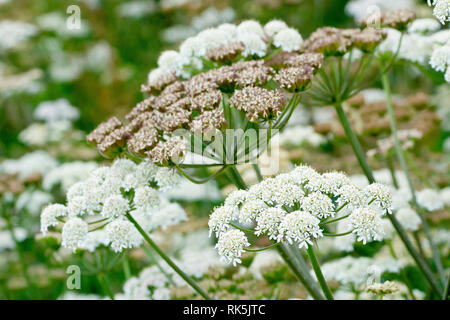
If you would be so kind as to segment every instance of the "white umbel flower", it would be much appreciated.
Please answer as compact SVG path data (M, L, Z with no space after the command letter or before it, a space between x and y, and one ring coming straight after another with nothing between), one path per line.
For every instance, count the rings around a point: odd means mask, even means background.
M247 195L247 191L243 190L235 190L228 195L224 203L225 206L231 207L237 209L245 202Z
M340 172L327 172L323 174L322 175L322 183L319 190L327 194L333 195L336 194L341 187L350 183L350 181L348 177L344 174Z
M273 43L275 47L279 47L284 51L291 52L300 50L301 44L302 46L303 41L302 37L298 31L292 28L287 28L282 30L275 34L273 38Z
M232 227L228 224L235 218L235 210L231 207L226 206L222 206L214 209L214 210L210 216L208 224L210 230L209 234L215 233L216 237L218 237L223 233Z
M374 202L378 204L382 209L386 210L390 213L391 212L392 204L392 195L390 189L386 186L378 183L375 183L371 184L365 188L365 192L368 197L370 201L374 200Z
M75 251L77 246L83 242L87 236L88 232L88 224L80 218L75 217L68 220L64 225L62 231L62 246L71 249Z
M301 202L304 197L304 192L301 186L296 184L291 174L285 173L277 176L274 180L273 191L273 195L274 195L273 199L277 204L279 206L292 206L296 204Z
M81 216L87 214L88 212L88 202L87 197L83 196L75 196L68 202L67 207L68 215L71 217Z
M444 23L450 20L450 0L428 0L428 4L429 6L434 5L433 14L443 25Z
M267 36L272 37L280 31L288 28L287 24L284 21L280 20L271 20L271 21L266 24L265 23L264 30Z
M433 51L430 60L430 64L432 68L439 72L443 72L446 71L447 67L450 63L450 45L443 45L445 46L436 47Z
M67 215L67 209L64 205L60 204L52 204L47 206L46 206L42 212L40 219L41 223L41 232L44 234L48 233L47 232L49 227L58 225L59 222L57 218L62 217Z
M248 200L253 199L259 199L270 205L276 205L276 196L279 191L278 188L279 187L274 178L268 178L261 181L261 182L250 187L247 198Z
M125 158L120 158L116 160L115 160L111 167L106 167L108 171L106 171L106 174L109 175L114 174L115 176L119 176L122 179L127 175L136 171L137 166L134 162L129 159Z
M236 266L237 263L241 263L241 256L244 251L244 248L250 245L246 236L242 231L236 229L232 229L224 233L220 236L216 245L216 249L223 260Z
M136 189L135 188L134 203L137 209L143 210L148 212L155 208L159 206L160 202L160 199L156 190L148 186L143 186L145 187L140 187Z
M364 208L357 208L351 213L349 217L352 228L357 237L357 241L362 241L364 245L368 242L375 240L376 241L381 241L384 235L383 222L381 217L381 213L373 208L368 207Z
M159 190L164 191L172 188L180 184L181 179L180 175L173 169L165 167L160 167L157 171L154 178L159 186Z
M439 22L434 19L430 18L425 18L421 19L417 19L412 22L408 27L408 32L411 33L426 33L435 32L439 30L441 26L440 26Z
M418 230L421 223L421 221L416 211L409 207L405 207L398 210L397 214L396 212L396 217L401 225L403 226L405 230L413 231L417 231Z
M254 20L245 20L238 25L236 30L238 34L238 36L242 34L252 34L255 36L262 38L264 37L264 30L260 23Z
M246 201L239 211L239 221L242 223L251 223L262 211L268 207L266 203L263 201L259 199L254 199Z
M188 59L183 56L178 52L173 50L169 50L162 52L159 58L158 59L158 67L164 70L171 71L175 72L177 75L181 75L183 72L183 66L187 64L189 62Z
M428 210L429 211L433 211L442 209L444 207L444 203L439 193L435 190L427 188L422 190L418 191L416 195L417 197L417 203L422 207Z
M76 196L83 196L86 190L87 190L87 185L85 184L86 183L81 181L74 184L70 187L69 188L66 195L68 201L70 201Z
M279 226L281 222L286 215L285 211L279 208L268 208L259 214L256 219L257 225L255 229L255 234L259 236L260 235L264 234L268 235L270 239L275 240L279 237Z
M313 192L303 199L301 206L302 210L310 213L314 216L320 219L327 218L334 215L334 206L332 200L326 195L320 192Z
M118 219L108 224L105 228L106 236L110 241L110 245L112 249L116 252L120 252L124 249L131 248L139 246L142 241L140 235L132 223L126 220Z
M322 237L322 231L319 226L320 220L315 217L308 212L300 211L294 211L284 217L280 225L278 241L287 240L290 244L294 243L298 243L299 248L305 247L306 248L308 244L312 244L312 239Z
M103 217L111 219L115 219L126 214L130 209L130 208L128 200L124 198L120 195L112 195L105 200L101 214Z
M363 206L368 203L367 202L367 197L365 193L358 187L354 185L348 184L350 185L345 185L340 188L336 194L340 196L339 197L337 201L339 205L340 206L341 206L347 203L349 206L354 207L358 207Z
M317 180L317 179L321 179L321 175L318 173L312 168L308 166L304 165L300 165L295 168L290 174L293 178L293 181L300 185L304 185Z
M238 41L242 42L245 46L245 50L242 52L242 56L246 57L249 56L255 56L262 57L266 55L267 49L267 45L262 38L252 33L240 33L238 36Z

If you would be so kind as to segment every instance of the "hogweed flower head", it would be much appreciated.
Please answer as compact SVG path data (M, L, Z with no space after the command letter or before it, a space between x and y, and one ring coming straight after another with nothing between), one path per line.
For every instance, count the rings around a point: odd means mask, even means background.
M283 219L280 224L279 232L280 234L278 238L280 241L285 240L291 244L294 243L298 244L299 248L305 247L305 249L308 245L313 243L312 241L322 236L322 230L319 226L320 220L309 213L304 211L295 211L286 215Z
M70 187L67 193L67 205L53 204L46 207L41 213L41 231L45 234L50 227L56 227L63 222L62 233L62 246L75 250L79 248L93 251L98 245L109 245L111 249L117 252L127 248L138 247L142 242L142 238L133 224L126 219L126 215L130 215L147 231L151 231L159 227L166 227L187 219L184 210L175 210L167 200L161 201L159 190L166 190L177 185L178 179L172 169L164 167L157 167L149 161L144 161L138 164L128 159L119 158L109 167L101 167L92 171L87 179L79 182ZM167 216L162 218L161 214Z
M428 5L430 6L434 6L433 13L436 18L444 25L446 22L450 21L450 1L448 0L428 0Z
M353 230L357 237L357 241L362 241L364 244L373 240L380 241L383 239L384 233L383 224L380 211L369 207L364 208L358 208L354 210L350 215L349 219L350 219Z
M239 230L233 229L226 232L220 237L216 246L219 254L226 262L231 263L235 266L236 264L241 262L240 258L243 252L244 252L244 248L250 245L247 238L243 232Z
M210 217L209 223L210 235L214 234L220 240L232 231L242 231L238 225L254 226L254 229L245 229L245 232L253 233L257 237L266 236L276 244L286 242L305 248L324 236L330 235L327 226L338 221L337 234L330 234L342 238L346 237L346 242L341 244L347 250L352 250L354 241L360 241L364 243L383 240L384 228L382 213L392 206L392 198L388 188L378 184L371 185L365 189L361 189L352 183L348 177L342 172L328 172L321 174L310 167L305 165L300 165L290 172L280 174L275 177L267 178L245 190L233 191L226 200L224 205L214 209ZM233 255L222 245L219 254L223 256Z
M100 152L107 157L115 156L122 153L127 153L140 158L148 158L157 165L170 166L180 163L188 153L203 153L205 148L197 149L192 144L192 135L199 137L205 145L216 146L213 137L228 129L240 129L247 130L243 116L255 124L256 129L265 129L282 114L286 107L295 108L294 102L298 103L296 94L307 89L312 80L314 74L321 65L323 58L320 53L299 54L303 41L301 36L295 29L289 28L281 21L271 21L264 27L256 21L248 20L236 26L228 24L205 30L183 42L178 50L164 51L158 59L158 68L150 72L147 83L140 88L148 96L128 113L123 122L114 117L100 125L86 137L90 143L96 144ZM278 53L281 59L277 68L271 66L269 58ZM215 153L208 157L218 160L222 155ZM233 109L237 109L241 120L237 119ZM241 157L248 156L249 151ZM279 124L280 128L286 121Z
M364 26L368 26L387 27L396 29L401 30L405 30L410 23L415 20L416 16L415 12L411 10L407 9L396 10L387 12L379 13L375 13L368 16L361 20L360 23Z

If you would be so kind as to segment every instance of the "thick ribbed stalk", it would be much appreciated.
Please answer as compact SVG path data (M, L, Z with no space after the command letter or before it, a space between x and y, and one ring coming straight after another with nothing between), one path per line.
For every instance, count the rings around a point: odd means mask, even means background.
M328 300L334 300L333 296L331 293L330 288L329 288L321 269L320 270L319 260L318 262L315 254L312 245L308 245L308 255L315 274L316 274L317 281L319 281L320 286L322 289L323 293L327 299Z
M412 244L407 234L393 214L387 214L388 219L390 220L402 241L405 245L408 251L431 286L434 291L440 295L442 295L442 290L436 281L432 272L427 263ZM367 178L370 184L375 182L373 174L367 162L366 158L358 139L351 128L350 124L341 105L337 103L335 106L338 116L357 159Z
M394 140L394 144L397 158L403 171L407 178L408 185L412 196L412 201L422 222L423 229L429 243L432 253L438 272L440 278L442 283L445 283L445 275L444 271L438 250L432 238L429 226L422 212L417 203L416 198L415 190L412 181L410 173L398 137L394 112L392 102L391 95L390 82L387 74L384 71L382 74L382 82L386 97L386 102L389 118L392 136Z
M161 258L184 280L202 297L207 300L212 300L205 291L199 287L197 283L188 275L181 270L158 246L156 244L142 228L134 218L127 212L126 216L129 221L133 224L138 231L152 248L152 249L156 251Z
M375 180L372 173L371 169L369 167L365 158L364 152L356 136L352 130L349 122L342 107L341 103L337 103L335 106L336 111L340 121L343 127L347 137L354 152L357 157L359 164L367 178L372 184Z
M307 273L309 277L309 272L298 267L298 264L296 264L294 258L284 245L283 245L275 247L280 255L288 266L312 297L316 300L325 300L321 294L314 285L312 281L308 280L306 275Z

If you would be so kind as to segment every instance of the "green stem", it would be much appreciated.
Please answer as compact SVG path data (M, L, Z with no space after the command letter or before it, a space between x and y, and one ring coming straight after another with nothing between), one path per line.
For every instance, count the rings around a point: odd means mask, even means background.
M175 167L179 173L190 181L196 184L203 184L216 177L222 173L226 168L227 170L227 166L224 165L224 166L211 175L203 179L196 179L190 176L186 173L177 165Z
M294 258L284 245L276 247L280 255L298 279L309 293L315 300L324 300L322 294L317 290L313 284L313 280L306 276L306 273L309 277L309 272L298 267L294 262Z
M244 249L245 251L250 252L257 252L264 251L269 249L280 245L282 243L277 242L273 244L263 248L255 249Z
M393 214L388 213L387 217L392 223L400 238L405 245L408 251L415 261L434 291L441 295L442 293L442 289L435 280L434 276L425 260L421 256L414 246L412 244L407 234L404 229ZM376 183L372 172L367 162L366 157L358 140L351 127L343 109L339 103L335 105L340 121L344 128L345 132L359 163L365 174L370 184L371 183Z
M447 277L446 285L444 291L442 298L442 300L447 300L449 295L450 279L450 273Z
M28 265L25 259L24 253L22 249L21 245L17 238L15 234L13 225L11 220L11 216L10 216L6 214L4 215L7 225L7 226L12 238L15 245L24 278L27 284L27 286L30 290L33 297L36 293L36 288L34 284L29 275L28 269Z
M170 284L175 285L171 275L167 273L155 257L153 253L149 247L143 246L143 248L148 257L153 264L155 264L160 271L166 278L170 283Z
M413 300L416 300L416 298L414 294L409 281L403 268L400 268L400 274L407 287L407 289L409 293ZM389 248L389 250L391 254L394 259L398 260L398 256L396 254L392 245L391 241L388 241L387 244Z
M326 236L331 237L336 237L348 235L352 233L354 231L352 230L342 233L335 234L329 233L325 233L322 235Z
M247 188L247 186L245 182L238 171L236 167L237 166L231 166L229 167L232 179L234 183L239 189L246 190Z
M420 170L414 162L410 155L405 151L404 153L405 159L407 163L422 182L425 185L429 188L437 188L436 184L429 180L425 177L423 176Z
M352 148L356 156L360 166L368 179L371 183L375 182L371 169L369 167L365 158L364 152L356 136L353 131L346 115L342 107L341 103L336 103L335 107L337 114Z
M109 283L105 274L101 273L99 273L98 275L97 273L97 278L102 288L104 294L108 296L112 300L114 300L114 296L110 288Z
M261 171L257 163L253 163L255 164L252 164L254 170L256 174L258 180L260 183L263 179L263 175L262 177Z
M320 266L315 255L313 247L310 245L308 245L307 251L314 271L317 279L327 300L334 300L333 296L328 286L320 268Z
M386 102L389 118L392 136L393 136L395 149L398 160L403 171L407 178L408 185L412 196L413 205L415 206L423 227L423 229L429 243L439 276L442 283L445 283L445 275L439 252L432 238L429 226L417 203L415 190L412 181L408 166L407 166L402 148L398 137L394 111L391 96L390 82L387 73L383 72L382 75L382 80L383 86L386 96Z
M386 163L391 175L392 180L393 184L396 189L399 189L399 186L397 178L395 172L395 170L392 159L390 155L387 155L386 158Z
M253 235L254 231L255 230L252 230L240 227L235 224L230 222L229 224L233 227L237 229L246 233L252 233Z
M165 254L148 235L142 228L134 218L127 212L126 216L129 221L133 224L138 231L152 248L152 249L156 251L161 258L184 280L199 294L206 300L212 300L198 285L190 276L185 273Z
M324 221L318 224L321 226L331 223L338 221L343 220L349 216L350 216L350 212L349 214L347 214L341 217L335 219L327 220Z
M127 280L131 278L131 274L129 262L127 257L125 257L122 262L123 266L123 268L126 281Z

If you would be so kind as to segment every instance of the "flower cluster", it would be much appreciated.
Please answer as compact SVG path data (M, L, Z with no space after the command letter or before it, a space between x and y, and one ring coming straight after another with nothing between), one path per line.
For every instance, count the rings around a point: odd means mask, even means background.
M362 30L358 29L341 29L330 27L323 27L312 33L309 38L304 41L302 48L305 52L318 52L322 53L326 56L341 56L353 49L358 49L364 52L373 52L377 45L385 39L386 35L382 30L367 28Z
M348 256L328 263L323 264L322 269L324 276L329 280L334 280L345 286L359 288L364 285L370 276L381 276L382 273L387 272L397 272L404 267L400 261L390 258L383 258L373 259L364 257L358 258Z
M321 67L323 56L319 53L311 53L299 54L303 38L296 30L288 28L283 21L274 20L262 27L257 21L245 21L238 25L223 24L216 28L206 30L186 40L180 47L180 51L164 51L158 61L159 67L151 72L147 83L140 89L149 95L126 115L126 124L114 117L99 125L87 138L88 142L95 144L103 155L107 156L124 150L139 157L147 157L153 162L167 165L183 157L187 151L186 140L179 135L206 133L209 137L227 127L237 129L230 124L229 108L234 108L241 112L250 122L259 123L277 118L286 106L289 95L306 89L310 83L316 70Z
M378 24L378 27L387 27L396 29L401 30L405 30L410 23L415 20L416 16L415 12L411 10L405 9L398 10L380 13L375 13L364 18L359 22L364 26L372 26Z
M359 241L365 242L383 239L384 232L382 215L386 212L391 212L392 198L389 187L376 183L372 184L363 189L353 185L345 174L338 172L329 172L320 174L310 167L303 165L296 167L293 171L279 175L273 178L268 178L244 191L240 190L232 192L225 201L224 205L216 208L211 214L209 222L210 234L214 234L218 237L217 250L226 262L239 263L241 255L250 244L244 232L236 228L236 224L254 225L254 234L258 236L265 235L275 242L286 242L297 245L300 249L312 244L314 240L327 235L327 224L333 222L332 219L339 217L349 222L346 234L353 232Z
M427 0L429 6L434 6L433 13L436 18L443 24L444 24L448 21L450 21L450 1L448 0Z
M185 211L176 204L170 203L159 195L158 189L165 190L175 185L178 181L177 174L166 168L159 168L147 161L136 164L130 160L121 158L115 161L111 167L101 167L92 171L87 179L76 183L70 187L67 193L67 205L51 204L42 211L41 218L41 230L45 235L50 227L58 226L62 221L62 246L75 250L78 247L93 251L99 244L110 245L114 251L119 252L126 248L131 248L141 245L142 239L135 227L125 216L130 215L147 231L175 224L186 219Z

